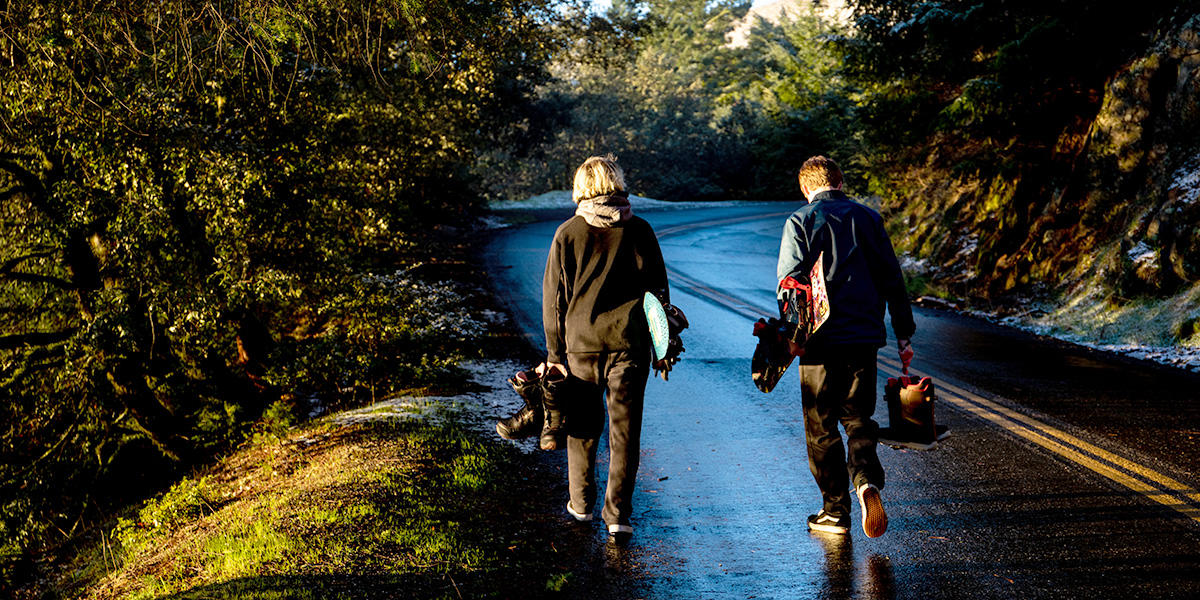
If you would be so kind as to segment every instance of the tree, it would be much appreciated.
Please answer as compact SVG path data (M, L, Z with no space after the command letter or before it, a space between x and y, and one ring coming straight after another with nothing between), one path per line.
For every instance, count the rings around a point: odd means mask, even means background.
M363 5L355 2L107 2L86 6L64 1L6 3L0 11L0 64L6 65L0 113L0 389L6 399L0 443L0 537L26 550L50 527L69 529L87 496L130 469L170 468L155 455L187 464L235 441L267 406L305 392L399 386L451 364L463 335L444 330L456 314L448 290L420 281L411 268L431 253L421 242L432 224L461 216L475 203L466 174L476 150L494 138L492 123L519 109L544 75L541 57L551 49L545 22L554 18L551 1L519 0L477 3L400 0Z

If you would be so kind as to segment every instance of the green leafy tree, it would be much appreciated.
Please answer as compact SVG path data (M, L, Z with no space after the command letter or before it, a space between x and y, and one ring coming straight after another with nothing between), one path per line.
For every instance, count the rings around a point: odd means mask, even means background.
M421 264L435 259L434 224L456 219L475 205L468 169L478 149L511 134L506 127L544 76L541 58L552 48L546 22L557 17L548 1L532 0L462 3L432 0L264 2L7 2L0 10L0 237L0 393L4 398L0 441L0 533L7 552L34 547L49 530L70 531L85 503L125 476L168 469L171 460L187 463L237 440L268 405L315 393L332 400L349 390L381 393L442 371L452 363L476 325L461 313L453 290L423 281Z

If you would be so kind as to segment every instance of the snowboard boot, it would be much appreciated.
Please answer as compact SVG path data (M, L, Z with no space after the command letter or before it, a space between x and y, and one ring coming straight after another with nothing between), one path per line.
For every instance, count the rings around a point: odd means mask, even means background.
M524 400L525 404L517 413L496 423L496 431L502 438L510 440L522 439L539 434L542 428L543 414L543 392L541 378L534 370L520 371L507 380L512 387Z
M544 417L538 446L543 450L552 450L566 448L567 420L564 409L569 391L567 378L555 371L542 378L543 396L543 413Z

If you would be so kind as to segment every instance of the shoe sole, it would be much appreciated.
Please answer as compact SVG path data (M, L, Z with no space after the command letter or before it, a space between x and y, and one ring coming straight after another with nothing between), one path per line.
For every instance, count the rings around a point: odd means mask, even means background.
M808 523L809 530L823 533L827 533L839 535L847 535L849 532L849 528L833 525L825 525Z
M511 430L503 426L503 424L498 422L496 425L496 431L499 436L504 439L509 440L513 440L518 439L512 435Z
M869 486L859 494L863 516L862 526L865 534L871 538L879 537L886 532L888 525L888 519L881 500L878 489Z
M516 430L505 427L502 422L497 422L496 427L496 431L501 438L514 441L529 438L538 435L538 432L522 433Z

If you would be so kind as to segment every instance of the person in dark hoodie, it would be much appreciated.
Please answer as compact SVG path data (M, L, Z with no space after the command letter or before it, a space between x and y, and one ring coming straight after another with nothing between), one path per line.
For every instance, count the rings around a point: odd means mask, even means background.
M566 511L578 521L591 521L596 500L595 469L599 436L603 429L604 403L608 414L610 463L602 516L611 535L618 540L631 536L632 499L639 460L644 393L651 368L652 347L642 305L645 292L654 292L665 304L670 298L664 261L655 233L645 220L632 214L622 169L612 155L589 157L575 172L573 190L576 214L556 229L543 279L543 318L547 349L545 372L566 377L569 384L567 440L569 495Z
M780 284L789 278L806 280L818 257L822 257L830 309L828 320L808 340L799 359L809 465L823 497L823 509L808 518L809 530L847 535L851 510L848 485L853 485L862 509L863 529L868 537L878 537L886 531L888 522L880 494L885 474L877 456L878 425L872 418L876 403L877 351L886 344L884 309L889 310L901 360L906 369L913 356L910 340L915 327L904 279L880 214L842 193L843 174L833 160L820 155L806 160L798 174L800 188L809 203L788 217L783 232L776 274ZM839 421L846 431L845 446L838 430Z

